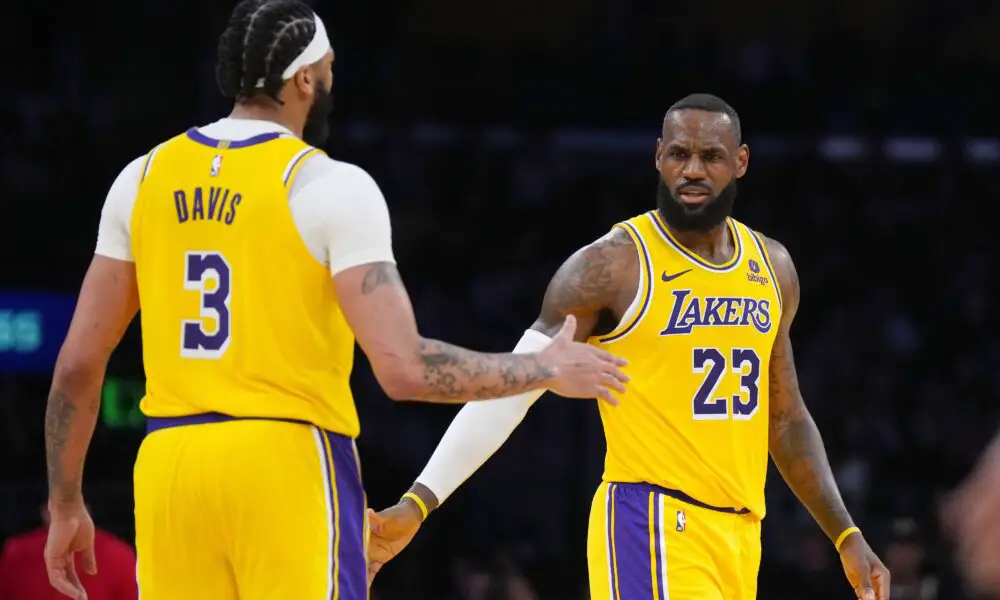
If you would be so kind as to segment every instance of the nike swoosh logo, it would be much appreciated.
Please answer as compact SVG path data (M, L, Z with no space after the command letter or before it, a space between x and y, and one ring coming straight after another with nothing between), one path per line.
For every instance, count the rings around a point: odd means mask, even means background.
M662 281L667 282L671 281L691 271L690 269L683 271L679 272L672 275L668 275L666 271L663 272L662 277Z

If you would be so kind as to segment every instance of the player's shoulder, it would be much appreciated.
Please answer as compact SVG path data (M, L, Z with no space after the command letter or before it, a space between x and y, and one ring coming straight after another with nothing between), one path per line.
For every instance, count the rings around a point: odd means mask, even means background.
M789 251L785 245L776 239L759 232L754 232L763 242L769 259L774 270L778 285L782 295L789 306L797 306L799 291L799 279L796 267Z
M776 268L786 268L794 269L794 264L790 252L784 244L774 238L768 236L758 232L757 235L761 238L772 264Z
M374 182L373 177L363 168L356 164L335 159L322 152L319 152L309 157L304 167L308 166L324 176L328 177L332 177L343 180L369 180Z
M141 176L141 172L148 156L149 156L150 152L146 152L129 160L120 172L119 177L123 177L138 180Z
M612 297L637 276L639 259L636 244L631 234L621 227L615 227L599 238L578 249L566 260L553 277L552 285L556 287L562 286L590 292L594 299Z
M588 265L625 266L637 263L636 243L629 231L623 227L616 226L599 238L587 244L581 248L573 255L581 264Z
M372 176L363 168L355 164L334 159L321 152L308 156L297 178L300 189L320 181L330 193L350 193L354 194L363 193L369 194L377 192L381 195L377 184Z
M748 225L735 219L730 219L743 227L752 237L756 238L755 242L762 243L767 254L767 257L776 269L781 269L794 268L790 253L784 244L758 230L756 230Z

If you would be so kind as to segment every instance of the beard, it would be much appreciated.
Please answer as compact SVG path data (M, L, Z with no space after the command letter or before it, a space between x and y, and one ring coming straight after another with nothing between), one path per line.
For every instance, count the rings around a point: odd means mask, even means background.
M699 205L691 206L685 204L673 194L660 175L658 183L657 196L657 207L665 222L673 229L684 232L692 232L707 233L731 216L737 194L737 183L735 178L717 195L709 197L706 201Z
M330 132L328 119L333 107L332 91L318 85L314 93L314 101L309 110L303 130L303 141L314 147L322 147L326 142Z

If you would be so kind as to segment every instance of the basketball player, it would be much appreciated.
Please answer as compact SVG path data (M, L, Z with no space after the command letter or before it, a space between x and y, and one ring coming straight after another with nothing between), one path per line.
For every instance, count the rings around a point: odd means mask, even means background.
M944 525L954 537L959 565L967 583L977 593L990 594L994 597L1000 596L1000 518L1000 435L998 435L984 453L976 468L946 502L943 511Z
M224 95L236 101L230 117L170 138L127 166L112 185L103 210L95 256L82 285L77 309L57 362L46 415L46 439L52 522L45 554L51 584L70 597L86 597L73 566L73 553L82 552L86 569L93 571L93 524L83 504L81 486L84 457L93 432L106 361L140 307L147 393L140 404L149 425L134 468L138 584L144 600L318 599L355 600L367 598L365 502L354 443L360 428L349 384L356 335L385 391L395 399L455 402L551 388L564 396L613 400L608 389L624 390L619 358L573 340L575 319L567 319L553 347L522 354L482 354L420 336L394 261L387 206L374 180L358 167L330 159L321 152L331 100L333 51L321 20L302 2L249 0L237 5L219 42L218 82Z
M669 108L656 147L655 164L660 176L656 210L619 223L608 234L572 255L551 280L538 318L519 343L516 351L535 351L546 346L564 318L573 314L580 322L576 337L628 359L631 382L618 407L600 406L608 448L604 476L593 501L588 546L591 597L597 600L727 600L755 598L760 555L760 521L765 515L764 488L768 451L790 486L839 551L848 578L860 599L888 599L890 576L844 508L819 433L800 395L788 332L800 301L798 276L786 248L731 218L737 180L746 173L749 155L735 110L715 96L693 94ZM371 519L370 576L409 542L422 520L499 448L541 393L530 393L462 408L421 475L402 501Z

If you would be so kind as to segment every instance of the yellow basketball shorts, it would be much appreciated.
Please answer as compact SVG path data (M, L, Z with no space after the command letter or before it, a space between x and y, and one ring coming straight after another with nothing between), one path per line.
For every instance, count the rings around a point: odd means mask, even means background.
M751 600L756 598L757 578L760 561L760 523L755 517L701 507L679 500L661 488L647 484L617 483L604 482L598 489L593 501L588 531L588 560L591 600Z
M134 470L134 479L138 586L143 600L361 600L367 599L365 499L354 440L304 423L259 419L235 419L222 415L200 415L189 417L149 420L149 431L140 448Z

